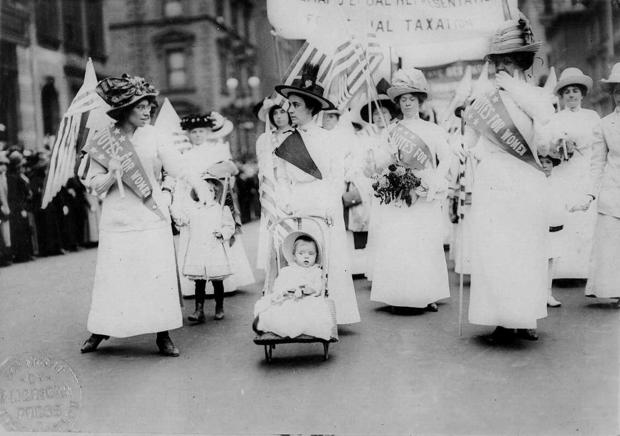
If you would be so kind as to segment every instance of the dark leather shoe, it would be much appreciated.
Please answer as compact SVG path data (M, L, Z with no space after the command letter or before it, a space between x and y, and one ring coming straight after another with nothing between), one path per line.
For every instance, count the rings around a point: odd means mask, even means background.
M163 337L157 337L156 343L159 349L160 354L165 355L163 356L178 357L180 354L179 349L174 345L169 336Z
M81 349L81 353L87 353L96 351L100 343L104 340L109 339L109 336L102 335L96 334L92 334L84 343Z
M536 329L518 329L517 332L518 337L522 339L533 341L535 341L539 339Z
M205 323L206 319L205 315L203 310L196 310L193 314L188 316L188 320L193 322L196 323Z
M514 338L514 331L511 329L507 329L503 327L499 326L489 335L484 336L484 340L488 343L492 345L506 343L510 341Z
M223 308L219 307L220 308L216 308L214 318L216 320L222 320L224 317L224 312Z
M432 303L428 305L427 304L426 310L432 312L438 312L438 305L436 303Z

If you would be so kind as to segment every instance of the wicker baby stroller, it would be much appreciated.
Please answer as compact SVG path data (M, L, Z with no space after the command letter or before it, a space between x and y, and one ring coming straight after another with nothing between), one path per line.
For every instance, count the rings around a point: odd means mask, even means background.
M329 344L338 341L335 306L333 301L329 299L328 282L329 251L327 233L328 227L332 225L328 218L312 215L285 216L269 225L269 231L272 236L276 259L276 270L278 274L286 261L281 246L284 239L279 234L279 230L286 228L290 231L305 231L304 227L312 227L317 234L314 238L319 249L320 257L320 265L322 272L323 289L321 297L325 299L331 315L331 330L329 340L304 334L294 337L284 337L272 332L266 332L258 333L254 339L254 343L264 347L265 358L267 362L271 362L273 351L278 344L304 343L323 343L323 359L328 360ZM265 294L272 292L273 287L267 286ZM295 226L290 226L291 221ZM274 273L268 271L268 275Z

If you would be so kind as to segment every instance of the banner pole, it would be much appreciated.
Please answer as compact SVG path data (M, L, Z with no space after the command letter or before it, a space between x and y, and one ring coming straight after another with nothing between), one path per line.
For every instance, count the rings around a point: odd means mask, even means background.
M460 227L460 231L458 236L459 242L458 258L460 262L459 285L459 311L458 315L459 331L459 337L462 337L463 329L463 305L464 271L464 262L463 258L464 246L463 248L464 240L464 214L459 210ZM461 127L460 131L461 141L461 145L464 149L464 134L465 122L462 116L461 119ZM467 156L464 160L464 167L463 175L467 170ZM459 206L461 199L460 190L459 192ZM465 179L461 182L464 183ZM462 207L464 207L463 203Z

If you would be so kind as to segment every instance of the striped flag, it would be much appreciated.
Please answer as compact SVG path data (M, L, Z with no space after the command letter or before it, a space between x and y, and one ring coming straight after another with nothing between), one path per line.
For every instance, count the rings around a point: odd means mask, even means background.
M331 100L339 109L343 109L348 105L355 95L362 87L365 82L369 88L375 89L371 83L372 79L372 75L380 65L383 59L383 53L375 33L368 33L364 44L354 37L339 46L334 56L334 67L330 72L330 77L328 80Z
M94 92L97 84L97 80L92 60L89 59L86 66L83 84L61 120L53 146L48 171L46 176L45 187L41 207L45 208L52 200L70 178L74 176L78 152L86 141L89 135L89 114L94 109L103 107L104 103L100 97Z

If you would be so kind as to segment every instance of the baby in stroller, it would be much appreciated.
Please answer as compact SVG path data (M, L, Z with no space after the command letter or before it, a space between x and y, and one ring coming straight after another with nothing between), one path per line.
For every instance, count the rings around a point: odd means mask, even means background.
M253 328L258 333L270 332L282 337L294 338L303 334L326 340L330 340L334 323L333 316L327 301L324 297L325 281L321 264L321 257L320 248L315 238L306 232L296 231L287 235L282 244L282 251L288 265L281 269L278 276L275 280L272 291L264 295L256 304L254 310L255 318Z

